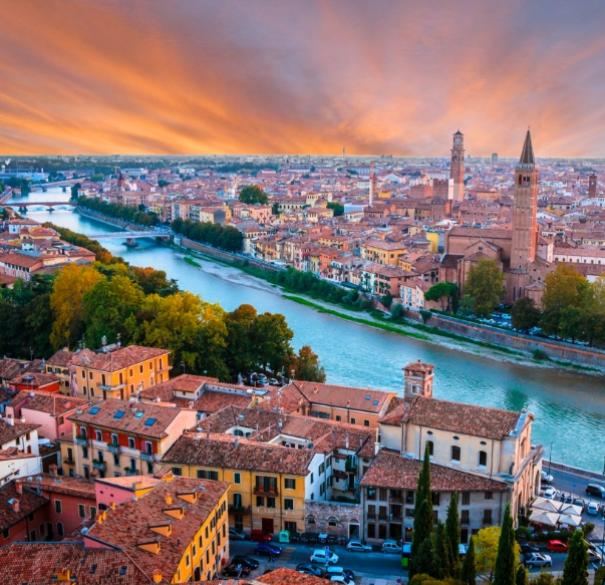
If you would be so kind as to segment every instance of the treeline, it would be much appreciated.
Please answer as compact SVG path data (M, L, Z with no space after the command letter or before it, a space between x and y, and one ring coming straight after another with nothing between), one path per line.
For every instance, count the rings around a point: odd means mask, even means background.
M254 371L281 372L304 379L323 381L325 376L317 357L310 348L304 347L296 354L292 346L293 335L283 315L267 313L258 314L251 305L243 305L231 312L226 312L218 305L204 302L201 298L188 292L180 292L173 281L167 279L165 273L154 269L133 267L115 259L109 264L98 262L93 265L69 265L53 276L37 276L29 282L17 281L13 289L0 289L0 321L4 330L0 340L0 354L24 358L49 357L56 349L86 347L97 349L105 342L133 343L171 349L174 372L185 372L215 376L227 382Z
M67 228L59 226L50 222L46 222L44 226L55 230L59 235L62 240L76 246L85 248L94 253L96 260L105 263L112 263L116 261L125 262L120 258L114 257L108 249L104 248L98 241L93 240L82 234L73 231Z
M159 224L160 220L156 213L146 211L141 205L139 208L115 203L109 203L97 198L88 198L84 196L78 196L78 206L93 210L106 215L124 220L125 221L145 226L153 226Z
M203 243L232 252L240 252L243 248L243 234L238 230L232 226L225 226L208 222L197 222L178 218L172 222L171 227L175 232L179 233L192 240Z

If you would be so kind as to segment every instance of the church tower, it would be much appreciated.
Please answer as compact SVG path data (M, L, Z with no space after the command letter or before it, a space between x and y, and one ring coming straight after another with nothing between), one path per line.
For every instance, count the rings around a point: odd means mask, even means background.
M594 172L589 175L589 179L588 196L590 198L596 198L597 196L597 176Z
M464 198L464 176L465 172L464 165L464 138L462 133L458 130L453 136L453 146L451 150L451 160L450 177L453 181L454 185L453 196L453 201L462 201Z
M515 186L512 219L512 243L510 267L514 270L525 272L529 264L534 262L536 258L537 240L538 231L537 226L538 171L536 167L530 132L528 128L519 163L515 169Z

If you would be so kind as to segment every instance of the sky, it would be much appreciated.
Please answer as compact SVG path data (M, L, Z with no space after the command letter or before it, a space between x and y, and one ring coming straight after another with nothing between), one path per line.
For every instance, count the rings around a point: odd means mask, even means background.
M605 151L605 8L602 0L316 0L0 0L4 7L0 29L0 153L8 154L341 154L389 154L397 156L448 156L453 131L463 131L468 154L519 156L526 127L531 127L537 157L604 157Z

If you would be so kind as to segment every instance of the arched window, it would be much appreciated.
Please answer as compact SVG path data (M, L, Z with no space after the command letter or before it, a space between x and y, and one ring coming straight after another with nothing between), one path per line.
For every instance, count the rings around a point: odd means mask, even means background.
M461 455L461 450L459 446L455 445L451 447L451 459L454 461L460 461Z
M430 456L432 456L434 453L434 442L431 440L430 440L426 442L426 447L428 450Z

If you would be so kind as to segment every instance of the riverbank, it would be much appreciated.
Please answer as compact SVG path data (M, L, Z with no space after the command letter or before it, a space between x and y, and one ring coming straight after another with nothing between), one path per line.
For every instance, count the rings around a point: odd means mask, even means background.
M594 375L603 373L600 368L551 359L545 360L534 357L531 353L525 352L500 344L496 344L452 332L433 326L408 320L401 323L395 322L379 311L367 311L348 308L290 290L272 283L270 277L263 278L264 265L258 261L239 258L230 253L184 239L181 243L180 248L200 257L236 268L254 277L270 283L284 298L311 308L321 313L329 314L345 320L448 348L500 361L505 361L525 366L556 369L562 369Z

